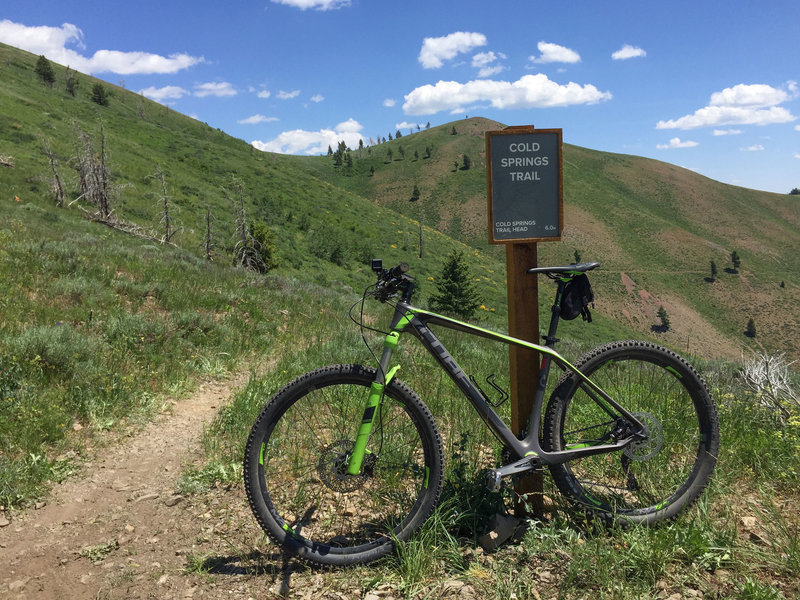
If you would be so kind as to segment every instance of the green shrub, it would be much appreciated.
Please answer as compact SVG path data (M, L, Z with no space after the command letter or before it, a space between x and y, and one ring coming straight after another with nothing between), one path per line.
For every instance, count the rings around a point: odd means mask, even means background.
M103 341L90 334L76 329L68 324L58 323L54 325L37 325L29 327L11 341L11 346L21 361L40 369L45 374L52 374L69 379L87 365L99 360L105 350Z

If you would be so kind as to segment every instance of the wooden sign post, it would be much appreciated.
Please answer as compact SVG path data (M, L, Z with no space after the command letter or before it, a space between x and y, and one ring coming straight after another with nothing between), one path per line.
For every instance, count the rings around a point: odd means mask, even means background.
M563 227L563 196L562 131L558 129L536 130L533 125L486 132L486 146L489 243L506 245L507 284L509 335L514 337L538 343L539 333L537 275L527 275L526 270L537 266L537 241L560 241ZM519 436L527 426L539 377L539 353L511 345L509 352L512 431ZM524 497L535 514L543 514L543 483L541 474L532 474L518 479L516 493ZM524 511L521 502L517 508Z

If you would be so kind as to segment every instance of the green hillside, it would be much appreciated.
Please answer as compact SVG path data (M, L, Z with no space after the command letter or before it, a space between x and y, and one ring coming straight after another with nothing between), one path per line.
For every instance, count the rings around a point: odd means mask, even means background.
M565 144L564 153L565 232L562 243L540 243L540 263L570 261L576 249L583 258L604 262L604 272L595 278L600 289L598 309L645 334L652 328L656 311L662 304L671 316L672 330L661 337L671 344L708 355L738 358L743 350L753 347L800 357L798 308L800 296L797 277L800 273L800 203L796 196L762 192L723 184L673 165L640 157L601 152ZM502 250L487 248L485 153L484 131L502 129L503 125L479 117L409 134L373 148L352 150L352 167L335 165L332 157L284 159L291 164L306 165L316 176L418 219L494 256L502 258ZM750 317L757 323L758 336L752 342L742 334ZM733 250L742 258L739 273L729 273ZM715 282L710 282L710 263L714 260L719 274ZM463 169L463 155L471 157L471 169ZM415 184L420 192L419 200L411 200Z

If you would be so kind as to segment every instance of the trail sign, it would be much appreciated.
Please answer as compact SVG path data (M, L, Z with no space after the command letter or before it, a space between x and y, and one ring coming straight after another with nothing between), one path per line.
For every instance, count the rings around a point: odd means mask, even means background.
M486 132L486 151L489 233L489 242L493 244L548 241L560 241L563 225L563 196L562 129L534 129L532 125Z
M527 269L537 266L537 241L560 241L563 227L562 129L536 130L533 125L486 132L487 193L488 199L489 243L506 245L509 335L520 339L537 342L539 337L538 320L538 293L537 276L526 274ZM539 378L539 353L510 344L509 354L512 431L522 434L532 409ZM527 498L535 515L543 514L543 482L540 472L518 479L515 488L519 498ZM528 511L523 503L516 507L523 513Z

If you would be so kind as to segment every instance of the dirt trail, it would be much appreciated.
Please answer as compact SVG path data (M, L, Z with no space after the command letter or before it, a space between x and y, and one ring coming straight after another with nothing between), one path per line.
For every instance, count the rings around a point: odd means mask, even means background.
M200 498L186 498L176 495L176 484L183 465L192 461L205 425L210 422L219 406L227 402L233 390L245 384L247 376L239 376L227 381L205 383L188 399L175 403L173 409L160 416L143 430L104 449L86 465L81 474L56 487L44 506L15 516L0 532L0 597L68 600L93 598L196 598L219 597L212 590L204 592L198 578L185 575L188 558L196 552L195 543L213 535L211 520L219 515ZM227 589L223 597L231 597Z

